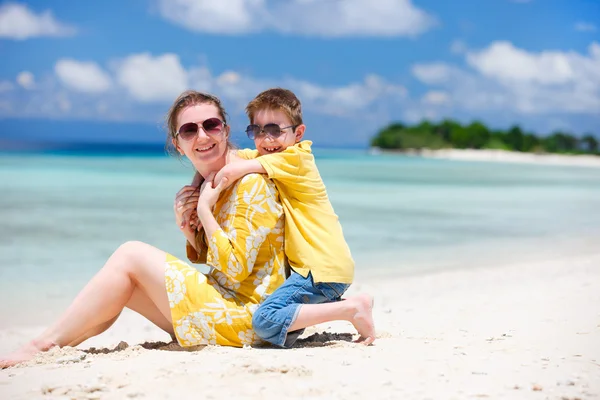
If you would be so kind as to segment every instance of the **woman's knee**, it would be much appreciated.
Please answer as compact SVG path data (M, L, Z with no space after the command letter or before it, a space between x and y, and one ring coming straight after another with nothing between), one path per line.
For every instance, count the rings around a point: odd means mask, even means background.
M119 246L112 256L114 262L110 263L109 265L117 268L126 272L134 272L142 262L145 252L149 246L143 242L137 241L128 241Z

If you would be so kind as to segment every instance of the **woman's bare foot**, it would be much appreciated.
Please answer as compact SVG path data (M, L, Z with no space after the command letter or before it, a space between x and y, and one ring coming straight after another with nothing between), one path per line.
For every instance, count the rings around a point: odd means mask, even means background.
M6 356L0 357L0 369L8 368L27 361L31 359L38 353L47 351L51 348L57 345L50 341L33 340L22 347L18 350Z
M373 298L366 294L362 294L350 297L346 299L353 308L353 314L350 321L358 332L360 336L356 343L361 343L365 345L369 345L373 343L375 339L375 332L374 323L372 315L373 302Z

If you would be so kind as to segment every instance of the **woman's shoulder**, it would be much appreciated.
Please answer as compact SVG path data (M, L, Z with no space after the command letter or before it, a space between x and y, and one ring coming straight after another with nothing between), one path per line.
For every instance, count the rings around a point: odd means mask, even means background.
M256 173L252 173L246 175L239 179L236 184L239 190L246 190L253 187L257 186L261 187L264 186L273 185L271 180L263 174Z
M240 178L236 184L236 191L238 195L247 196L252 196L260 193L267 197L271 197L278 201L279 201L278 192L274 183L264 174L252 173Z

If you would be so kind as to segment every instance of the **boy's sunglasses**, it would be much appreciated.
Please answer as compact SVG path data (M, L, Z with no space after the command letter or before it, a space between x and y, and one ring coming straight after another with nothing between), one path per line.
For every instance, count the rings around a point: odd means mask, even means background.
M275 139L281 136L284 129L292 128L294 131L298 125L293 125L285 127L281 127L276 124L270 123L262 127L258 125L254 124L249 125L246 129L247 136L252 140L263 137L268 134L271 138Z
M180 127L176 135L187 141L192 139L198 134L200 127L202 128L207 135L218 135L225 129L226 123L215 117L207 119L200 124L192 122L184 124Z

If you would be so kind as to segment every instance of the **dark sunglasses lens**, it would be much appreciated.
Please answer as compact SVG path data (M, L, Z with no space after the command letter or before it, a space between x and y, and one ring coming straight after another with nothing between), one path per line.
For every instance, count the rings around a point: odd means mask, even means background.
M198 125L195 123L187 123L183 125L182 125L179 130L179 135L182 139L187 140L188 140L194 137L198 132Z
M211 118L206 120L202 123L202 124L204 131L208 134L218 134L222 131L223 127L223 125L222 121L217 118Z
M281 129L278 125L274 124L268 124L264 126L264 131L272 137L274 138L278 138L282 133Z
M253 140L261 135L261 130L259 126L257 125L250 125L246 128L246 132L248 137Z

